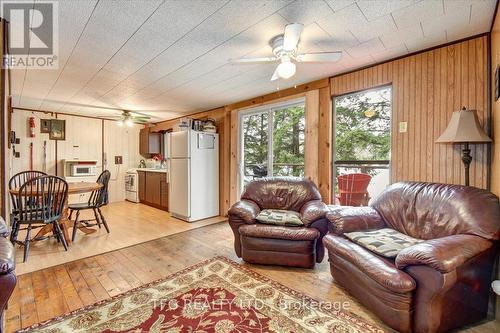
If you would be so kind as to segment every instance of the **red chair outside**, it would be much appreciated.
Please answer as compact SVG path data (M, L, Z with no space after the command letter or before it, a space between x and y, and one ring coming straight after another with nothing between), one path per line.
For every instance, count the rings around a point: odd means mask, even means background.
M362 173L354 173L350 174L341 175L337 177L337 182L339 190L339 194L336 196L342 206L367 206L370 198L367 189L372 177L370 175Z

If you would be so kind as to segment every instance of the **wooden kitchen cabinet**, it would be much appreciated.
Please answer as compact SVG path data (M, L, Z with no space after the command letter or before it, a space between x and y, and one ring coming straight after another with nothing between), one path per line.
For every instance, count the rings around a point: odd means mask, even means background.
M151 132L149 126L140 130L140 136L139 145L140 143L139 152L141 156L148 158L152 155L161 153L161 146L162 134L158 132Z
M159 172L149 171L138 171L139 177L139 199L141 203L157 208L168 211L168 184L166 174L165 172Z
M138 194L139 200L140 202L144 202L146 198L145 199L146 187L146 173L142 171L138 171Z
M161 197L161 190L160 183L161 173L153 172L146 172L146 201L155 205L160 205L161 203L160 199Z

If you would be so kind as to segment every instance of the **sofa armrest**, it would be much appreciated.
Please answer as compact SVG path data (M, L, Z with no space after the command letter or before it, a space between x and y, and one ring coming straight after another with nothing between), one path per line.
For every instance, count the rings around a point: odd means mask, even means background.
M238 257L241 257L242 250L241 249L241 244L239 230L240 226L246 225L253 224L257 223L256 218L260 212L259 206L254 202L250 200L241 200L233 205L228 212L228 216L229 224L233 232L234 236L234 245L235 251Z
M301 209L300 212L302 222L307 226L315 221L325 217L327 212L328 212L328 208L325 203L320 200L313 200L304 204Z
M426 265L442 273L447 273L452 271L472 258L493 246L492 242L481 237L472 235L460 234L429 240L404 249L400 251L396 258L396 266L400 269L414 265Z
M2 217L0 217L0 236L2 237L6 237L8 236L10 231L9 228L6 223Z
M14 271L15 267L15 257L14 248L10 241L4 238L0 238L0 275L4 275Z
M343 206L331 209L326 215L326 216L330 223L329 228L330 232L340 235L350 232L374 229L379 229L385 227L385 222L376 210L371 207L349 207Z
M231 223L231 219L235 219L243 221L246 224L251 224L256 223L256 218L260 212L260 208L255 202L248 200L241 200L233 205L229 210L228 213Z

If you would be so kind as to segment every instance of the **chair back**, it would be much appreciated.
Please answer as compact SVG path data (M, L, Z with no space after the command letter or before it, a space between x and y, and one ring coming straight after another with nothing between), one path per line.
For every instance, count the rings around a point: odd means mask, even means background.
M399 182L390 186L379 196L375 199L371 206L378 211L388 225L400 232L419 239L432 239L459 234L470 234L493 240L498 239L500 234L500 207L498 198L489 191L469 186L420 182Z
M339 189L339 193L338 198L341 205L348 206L363 206L368 204L368 194L367 189L370 182L372 178L370 175L362 173L352 173L350 174L341 175L337 177L337 184Z
M88 202L89 206L100 207L109 204L108 186L111 174L109 170L105 170L98 176L97 183L104 185L100 189L94 190L91 194Z
M59 220L61 218L68 193L68 184L64 179L54 176L40 176L26 181L20 188L17 198L18 213L15 218L22 223L48 223Z
M268 177L253 181L247 184L241 196L242 199L252 200L262 209L275 209L290 210L299 212L302 206L306 203L313 200L322 200L321 194L315 184L311 181L305 178L293 177Z
M39 171L24 171L16 174L10 178L9 183L9 190L15 189L19 189L23 184L27 182L27 181L37 177L44 176L46 175L46 173ZM11 193L10 192L11 204L11 208L12 210L16 210L18 209L17 204L17 199L15 195Z

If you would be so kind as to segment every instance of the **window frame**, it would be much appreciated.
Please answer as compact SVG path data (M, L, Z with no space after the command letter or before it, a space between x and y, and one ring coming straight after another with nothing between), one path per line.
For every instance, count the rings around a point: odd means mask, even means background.
M268 125L267 132L268 142L267 146L268 152L267 166L268 176L273 174L273 162L274 158L273 143L273 129L274 121L273 112L280 109L300 105L304 107L304 120L306 121L307 108L306 97L299 97L282 102L269 104L264 105L239 111L238 114L238 156L237 167L238 197L240 196L244 188L244 151L243 118L246 116L264 113L268 113ZM303 140L307 140L306 136Z
M392 82L381 85L337 95L333 95L331 98L332 108L332 125L331 140L332 138L331 161L331 194L332 202L335 202L335 191L337 184L337 179L335 175L336 165L336 154L337 144L336 140L337 118L336 104L335 101L338 98L365 93L367 92L390 88L391 105L390 106L390 142L389 140L390 148L390 153L388 166L389 172L389 186L392 182L392 151L393 127L394 113L393 115L394 88ZM354 162L373 162L374 165L379 164L384 164L383 161L364 161L360 160Z

